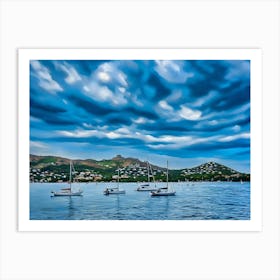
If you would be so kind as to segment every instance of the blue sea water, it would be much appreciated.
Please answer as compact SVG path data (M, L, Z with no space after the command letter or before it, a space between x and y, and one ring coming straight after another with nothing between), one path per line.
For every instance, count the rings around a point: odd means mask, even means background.
M71 197L51 197L51 190L57 191L66 186L66 183L30 183L30 219L33 220L250 220L250 183L246 182L242 184L235 182L196 182L192 183L184 182L179 183L170 183L176 191L176 196L158 197L151 197L149 192L136 192L137 183L120 183L120 188L125 189L127 194L105 196L103 193L104 188L108 186L113 187L115 183L81 183L73 184L74 188L82 188L84 192L83 196ZM163 182L157 186L165 186Z

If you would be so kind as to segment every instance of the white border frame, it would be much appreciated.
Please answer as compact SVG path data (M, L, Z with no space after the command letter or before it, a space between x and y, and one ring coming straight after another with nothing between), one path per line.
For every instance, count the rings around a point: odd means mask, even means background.
M18 118L19 128L18 137L19 149L18 168L19 172L18 177L18 230L21 231L261 231L262 225L262 140L262 106L262 76L261 49L18 49L18 83L19 109ZM99 221L92 220L82 221L64 221L30 220L29 217L29 78L30 60L43 60L41 59L54 60L65 60L78 59L82 60L115 59L121 60L130 59L136 59L143 60L156 59L185 60L189 59L212 60L251 60L251 66L251 174L251 220L215 221L214 220L196 221L191 220L177 221Z

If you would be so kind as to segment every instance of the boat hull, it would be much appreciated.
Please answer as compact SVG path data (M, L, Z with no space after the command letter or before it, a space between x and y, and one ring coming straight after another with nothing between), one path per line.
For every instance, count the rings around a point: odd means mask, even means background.
M104 195L119 194L125 194L126 192L125 190L117 189L107 189L103 191Z
M65 193L53 192L53 196L81 196L83 192L81 191L77 192Z
M173 192L152 192L150 193L152 197L153 196L174 196L176 192L175 191Z
M140 191L157 191L158 189L157 188L145 187L139 187L135 190Z

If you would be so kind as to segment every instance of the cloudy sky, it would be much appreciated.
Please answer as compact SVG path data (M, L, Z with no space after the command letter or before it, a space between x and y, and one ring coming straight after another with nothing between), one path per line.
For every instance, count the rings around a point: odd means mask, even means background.
M171 168L191 167L209 161L215 161L244 172L250 172L250 62L242 60L176 60L171 61L115 60L111 61L91 60L44 60L38 61L32 60L30 64L30 152L39 155L54 155L72 158L80 158L108 159L120 154L125 157L135 157L164 167L167 159L169 159Z

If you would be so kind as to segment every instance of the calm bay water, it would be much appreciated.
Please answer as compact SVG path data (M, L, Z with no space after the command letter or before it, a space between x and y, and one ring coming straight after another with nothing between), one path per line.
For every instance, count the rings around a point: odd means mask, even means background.
M151 197L149 192L136 192L137 183L120 183L120 188L125 189L127 194L119 195L111 195L107 196L103 195L104 188L108 186L113 187L115 183L85 183L73 184L74 188L82 188L84 192L83 196L71 197L51 197L51 190L57 191L66 186L66 183L57 184L51 183L34 183L30 184L30 219L39 220L230 220L250 220L250 183L246 182L243 184L231 182L198 182L192 183L183 182L179 183L170 183L176 191L176 196L164 197ZM166 184L163 183L156 186L163 186Z

